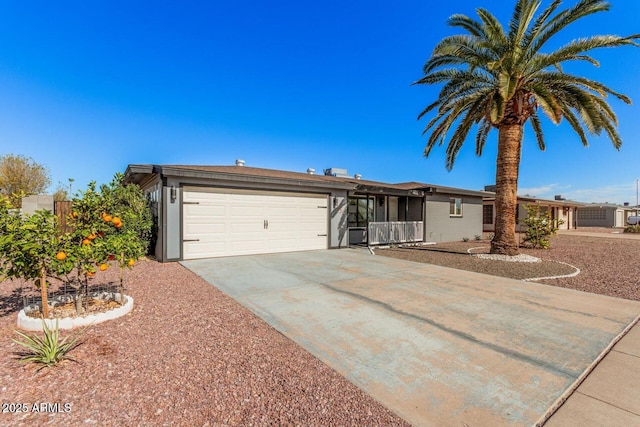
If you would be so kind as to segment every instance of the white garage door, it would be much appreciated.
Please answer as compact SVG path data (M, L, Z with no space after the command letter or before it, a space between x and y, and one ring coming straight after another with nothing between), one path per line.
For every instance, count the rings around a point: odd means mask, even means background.
M322 249L326 249L328 241L328 196L322 195L276 192L270 192L193 188L185 187L183 194L183 259L189 259Z

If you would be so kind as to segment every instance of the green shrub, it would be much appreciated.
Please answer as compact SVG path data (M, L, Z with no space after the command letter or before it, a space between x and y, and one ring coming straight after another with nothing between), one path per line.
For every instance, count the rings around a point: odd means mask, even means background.
M24 340L22 341L14 339L12 340L27 350L18 353L21 361L26 363L30 362L43 365L38 370L47 367L53 366L65 359L74 360L68 356L69 352L81 344L80 339L86 328L77 333L72 334L67 336L61 340L59 336L58 320L56 318L56 325L54 329L49 328L44 319L42 320L44 336L40 336L36 334L27 334L16 330L15 332Z
M535 205L525 205L528 214L527 217L519 221L526 226L525 235L523 242L528 245L534 248L540 248L547 249L550 245L550 238L557 233L560 225L565 222L562 220L552 220L549 210L542 214L540 211L540 206L533 204Z
M627 233L640 233L640 225L632 225L625 227L624 232Z
M474 240L478 241L482 240L482 236L480 235L474 235Z
M469 238L468 237L464 237L462 238L463 242L468 242L469 240Z

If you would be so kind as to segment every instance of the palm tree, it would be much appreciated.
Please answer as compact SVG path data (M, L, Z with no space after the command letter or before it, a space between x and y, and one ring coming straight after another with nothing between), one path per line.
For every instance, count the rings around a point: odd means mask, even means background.
M624 37L611 35L595 36L574 40L550 53L541 52L544 46L556 34L580 18L609 9L610 5L603 0L581 0L574 7L555 13L562 1L556 0L536 16L541 0L518 0L507 31L487 9L476 9L480 22L458 13L447 20L450 26L463 28L468 34L448 36L437 45L423 68L424 76L413 84L444 84L437 99L420 113L418 120L437 108L437 115L429 121L423 133L431 132L423 154L427 157L435 145L442 145L451 126L456 126L447 143L446 166L449 171L453 166L457 155L472 128L476 128L476 155L481 155L491 128L498 129L498 150L496 166L496 213L495 234L491 244L491 253L513 255L518 253L515 231L517 200L517 183L525 122L529 122L534 131L539 149L546 149L539 110L556 125L564 118L578 135L584 145L588 146L587 133L599 135L604 130L617 150L623 144L617 130L617 117L605 98L610 94L630 105L630 99L598 82L562 72L561 64L570 61L585 61L597 66L598 62L585 53L597 48L627 45L639 46L634 40L640 38L640 34Z

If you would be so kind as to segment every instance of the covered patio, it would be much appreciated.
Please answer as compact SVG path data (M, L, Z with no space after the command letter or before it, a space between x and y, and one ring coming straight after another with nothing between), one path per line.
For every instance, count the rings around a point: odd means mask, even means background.
M409 183L390 186L361 185L356 191L350 192L348 196L348 219L349 245L373 245L418 242L424 241L425 190L419 189L417 183Z

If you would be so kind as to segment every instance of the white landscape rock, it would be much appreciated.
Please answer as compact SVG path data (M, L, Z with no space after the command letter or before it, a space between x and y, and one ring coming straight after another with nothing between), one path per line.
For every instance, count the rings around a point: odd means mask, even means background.
M473 256L483 259L497 260L511 262L515 262L534 263L541 262L540 258L539 258L524 254L521 254L513 256L506 255L492 254L473 254Z

